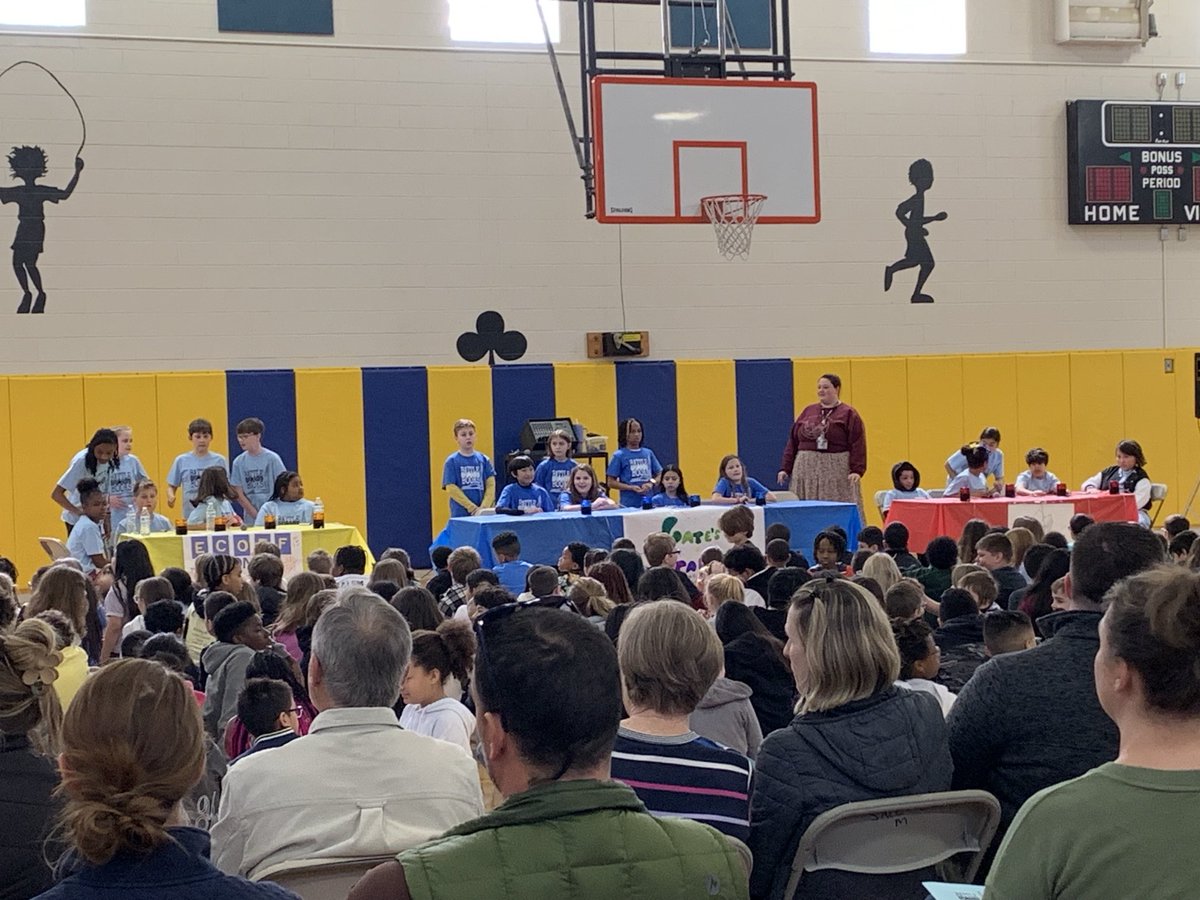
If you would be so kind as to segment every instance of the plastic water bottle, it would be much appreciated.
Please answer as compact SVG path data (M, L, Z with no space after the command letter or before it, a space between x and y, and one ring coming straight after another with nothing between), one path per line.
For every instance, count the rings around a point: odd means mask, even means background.
M144 508L141 512L138 519L138 526L139 534L144 536L151 534L151 514L148 508Z
M217 507L214 498L210 497L206 500L205 515L205 530L211 532L215 530L215 522L217 515Z
M325 524L325 510L324 505L320 497L317 497L314 503L313 512L313 528L318 529L323 528Z

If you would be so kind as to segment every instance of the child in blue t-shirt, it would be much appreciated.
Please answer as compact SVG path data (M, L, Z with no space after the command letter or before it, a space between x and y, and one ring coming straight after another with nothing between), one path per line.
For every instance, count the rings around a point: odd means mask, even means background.
M555 505L549 493L542 487L533 483L535 474L533 462L529 456L520 455L513 458L509 465L509 474L516 478L515 482L507 484L502 491L496 505L497 512L509 514L522 515L555 511Z
M652 503L655 508L672 507L685 507L690 505L689 496L686 491L681 470L677 464L668 464L661 471L657 488L652 497Z
M105 550L105 542L102 525L108 514L106 497L96 479L88 477L79 481L75 487L80 499L79 505L82 514L72 529L66 543L70 555L80 562L84 574L90 576L110 563Z
M517 533L510 531L503 531L493 538L491 544L496 563L491 570L498 576L501 585L512 593L515 598L526 590L526 577L529 570L533 568L531 564L520 559L521 547Z
M1016 477L1015 492L1019 495L1042 495L1054 493L1059 482L1059 478L1047 470L1049 458L1048 452L1042 448L1036 447L1028 451L1025 458L1028 469Z
M250 417L239 422L236 427L237 440L243 452L235 458L232 465L230 482L236 493L238 502L242 505L246 521L257 519L259 508L273 497L273 490L277 479L288 470L279 455L261 445L265 427L261 419Z
M960 453L967 462L967 470L951 478L946 487L945 492L947 497L958 493L961 488L965 486L969 488L972 496L985 496L989 494L986 477L986 473L989 465L989 452L987 447L980 444L967 444L961 448Z
M986 427L981 432L977 446L982 446L988 451L988 462L982 473L985 480L989 475L994 478L992 493L998 493L1002 490L1004 479L1004 454L999 448L1000 440L1000 431L994 427ZM949 456L945 463L948 480L946 491L950 490L950 481L968 469L968 464L961 450Z
M590 503L593 510L614 508L618 505L601 491L595 471L590 464L579 464L571 471L567 488L562 493L559 498L559 510L571 511L580 509L584 499Z
M198 418L189 423L188 430L193 447L192 451L178 456L173 462L167 474L168 491L167 496L168 507L174 508L178 492L182 491L183 497L182 513L186 518L196 509L193 502L199 488L201 475L206 468L221 467L227 476L229 469L227 461L221 454L209 451L213 436L211 421L203 418Z
M929 494L924 490L919 488L920 480L920 473L911 462L904 460L895 464L892 469L893 489L887 491L883 497L882 507L885 512L889 509L893 501L897 499L929 499Z
M239 527L243 522L234 509L231 502L236 496L223 468L212 467L203 471L195 499L193 510L187 519L190 525L202 524L206 523L208 500L213 499L217 517L224 517L229 527Z
M454 423L453 431L459 449L447 458L443 468L442 486L449 496L450 517L459 517L473 515L482 507L491 507L495 496L495 471L491 461L486 455L475 451L476 428L474 421L467 419L459 419Z
M312 525L315 503L304 498L304 489L300 475L293 471L285 471L274 480L271 498L260 506L255 522L256 527L263 527L266 515L274 515L277 525Z
M118 452L118 436L114 430L102 427L96 431L87 446L73 457L68 468L58 480L51 494L52 499L63 508L62 521L66 523L68 536L75 524L82 516L76 487L81 480L92 477L106 493L109 478L116 463Z
M578 464L568 456L573 442L565 430L557 429L550 434L547 444L549 455L538 464L535 472L534 483L542 487L554 498L558 497L569 488L569 477L571 472Z
M140 518L143 510L150 512L150 533L165 533L174 530L171 521L166 517L155 512L157 501L157 486L150 478L140 478L133 487L133 505L130 513L114 529L114 542L120 534L137 534L140 530Z
M663 468L652 451L642 446L644 430L641 422L634 418L628 418L619 422L618 431L619 449L613 454L606 471L608 486L620 490L620 505L626 507L641 508L643 497L649 495L655 487L655 480Z
M753 503L761 497L766 499L769 493L768 489L755 479L747 475L743 463L735 453L724 456L718 468L719 476L713 490L711 501L717 504Z
M113 527L110 531L110 540L115 539L117 532L115 527L134 511L133 499L136 485L139 480L148 478L148 474L140 460L132 453L133 441L133 430L131 426L119 425L112 428L118 439L118 452L111 465L107 485L102 485L107 495L110 522Z

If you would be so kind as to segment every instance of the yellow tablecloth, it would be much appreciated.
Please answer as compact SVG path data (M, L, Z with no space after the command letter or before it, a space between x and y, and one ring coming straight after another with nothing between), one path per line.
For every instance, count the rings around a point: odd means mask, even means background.
M338 548L349 545L359 546L366 552L368 572L375 562L371 551L358 529L351 525L329 523L322 529L314 529L310 526L281 526L276 531L299 533L304 557L316 549L325 549L332 557ZM148 535L126 534L120 536L120 540L133 539L142 541L146 546L155 571L159 572L168 567L184 567L183 537L169 532ZM262 528L251 528L246 531L260 532ZM238 534L239 530L234 529L230 534Z

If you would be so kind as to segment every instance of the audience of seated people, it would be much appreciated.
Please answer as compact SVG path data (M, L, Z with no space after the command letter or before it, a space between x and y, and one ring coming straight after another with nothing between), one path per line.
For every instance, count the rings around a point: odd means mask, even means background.
M831 527L817 536L813 569L774 525L764 555L750 541L744 505L726 511L733 548L706 552L695 581L679 570L676 537L654 533L640 549L566 544L556 567L525 563L513 531L494 540L495 572L470 547L437 548L432 576L420 587L405 552L393 547L370 571L360 547L309 557L309 570L284 579L279 556L260 546L245 566L233 557L204 555L195 570L154 572L142 543L120 542L104 601L70 558L42 569L24 607L0 558L0 864L9 880L0 897L100 897L117 887L134 898L160 896L168 883L214 897L294 896L260 879L287 862L396 856L360 881L351 898L539 896L536 884L586 865L591 881L556 889L554 896L599 898L652 890L656 896L782 897L800 835L819 813L845 802L969 787L987 789L1001 801L1002 824L978 877L995 897L1183 896L1195 878L1188 866L1163 866L1154 853L1181 828L1192 828L1200 767L1194 720L1200 711L1190 660L1200 651L1200 547L1186 518L1170 516L1162 532L1075 517L1068 540L1031 520L998 529L974 520L959 538L941 535L913 553L902 522L859 532L861 574L849 579L844 535ZM872 896L871 876L807 872L800 896ZM749 878L736 849L721 832L754 851ZM1092 852L1084 861L1072 849L1085 835ZM1119 807L1134 828L1103 814Z

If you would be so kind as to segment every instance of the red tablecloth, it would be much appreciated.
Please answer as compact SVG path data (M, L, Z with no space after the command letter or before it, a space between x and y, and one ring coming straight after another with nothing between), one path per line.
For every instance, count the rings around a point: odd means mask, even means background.
M1112 495L1100 492L1076 492L1063 497L1054 496L1005 498L974 498L967 503L955 498L894 500L889 509L886 522L901 521L910 531L909 548L915 552L922 552L934 537L946 535L958 539L968 519L979 518L993 525L1009 526L1009 505L1034 503L1071 504L1075 513L1087 514L1097 521L1121 521L1136 522L1138 518L1134 495L1127 493Z

